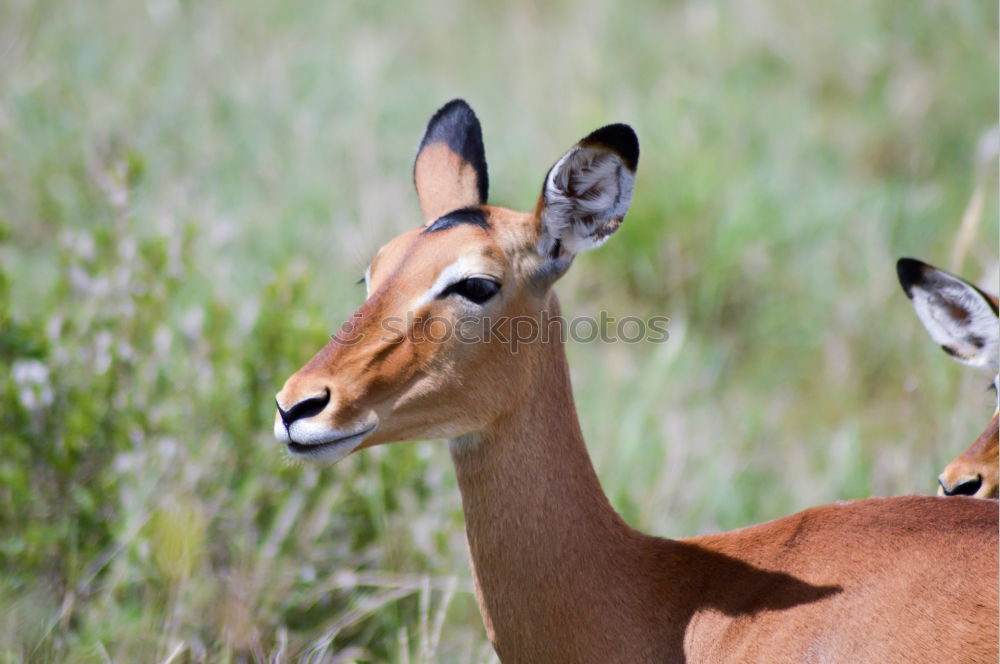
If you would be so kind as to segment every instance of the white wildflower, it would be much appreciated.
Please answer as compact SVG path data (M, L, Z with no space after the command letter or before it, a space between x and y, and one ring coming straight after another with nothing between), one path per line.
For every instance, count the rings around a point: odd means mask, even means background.
M29 359L31 360L16 360L12 366L12 376L18 391L19 400L26 409L33 411L51 404L54 399L54 393L49 379L50 375L48 367L39 360Z
M153 337L153 345L155 354L159 357L165 357L171 348L173 334L167 325L160 325L156 330Z
M102 330L96 335L94 345L94 352L93 369L96 375L103 375L111 366L112 358L110 351L112 343L112 336L110 332L106 330Z
M183 335L189 342L198 339L201 335L205 315L203 308L197 307L185 312L182 316L180 322L180 328Z

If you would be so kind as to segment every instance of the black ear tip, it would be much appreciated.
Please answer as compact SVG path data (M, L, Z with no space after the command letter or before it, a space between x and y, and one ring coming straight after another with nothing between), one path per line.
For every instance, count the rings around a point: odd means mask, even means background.
M636 171L639 155L639 142L636 134L630 126L622 123L616 123L599 128L580 141L580 145L601 145L614 151L622 157L627 167L632 171Z
M908 296L910 296L912 286L922 281L924 277L924 272L929 266L921 261L911 258L900 258L897 262L896 269L900 284Z
M462 131L471 131L481 135L479 122L472 108L462 98L456 98L446 103L434 113L428 123L423 143L424 144L447 137L448 133L453 133L457 130Z
M473 110L465 100L460 98L456 98L446 103L435 113L434 118L438 118L449 115L458 114L465 116L470 116L475 120L475 114Z

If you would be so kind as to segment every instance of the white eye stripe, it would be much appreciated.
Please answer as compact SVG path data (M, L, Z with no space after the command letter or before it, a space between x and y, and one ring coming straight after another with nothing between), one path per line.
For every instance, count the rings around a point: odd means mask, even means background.
M484 276L489 273L484 268L481 260L477 257L461 257L442 271L432 286L415 300L412 305L414 311L424 306L439 296L455 283L474 276Z

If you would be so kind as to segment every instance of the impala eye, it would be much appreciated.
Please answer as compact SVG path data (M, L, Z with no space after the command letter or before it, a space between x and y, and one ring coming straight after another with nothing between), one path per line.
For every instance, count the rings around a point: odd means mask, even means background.
M448 287L441 293L440 297L446 297L452 294L456 294L475 303L480 304L484 303L490 299L498 293L501 287L499 283L491 279L480 277L471 277L455 283Z

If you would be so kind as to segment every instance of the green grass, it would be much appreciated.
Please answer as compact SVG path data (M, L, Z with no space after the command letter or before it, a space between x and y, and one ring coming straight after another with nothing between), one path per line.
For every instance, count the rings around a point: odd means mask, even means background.
M825 502L874 494L932 493L936 475L983 427L992 406L985 379L949 361L928 339L895 282L894 259L911 254L997 289L998 226L994 163L977 164L977 144L997 121L997 7L987 2L647 2L459 3L75 2L9 0L0 7L0 557L0 662L297 661L318 645L315 661L485 662L491 657L472 596L457 489L446 450L438 441L375 448L324 471L287 464L270 434L274 393L362 300L354 283L379 245L419 220L410 178L412 154L428 116L448 98L465 96L483 121L494 203L528 209L550 164L579 137L607 121L629 121L640 135L642 154L632 212L612 242L579 260L558 288L567 314L668 314L672 338L664 345L575 345L568 348L582 424L605 488L630 523L660 535L680 536L738 527ZM956 233L979 176L989 178L982 223L968 253L952 265Z

